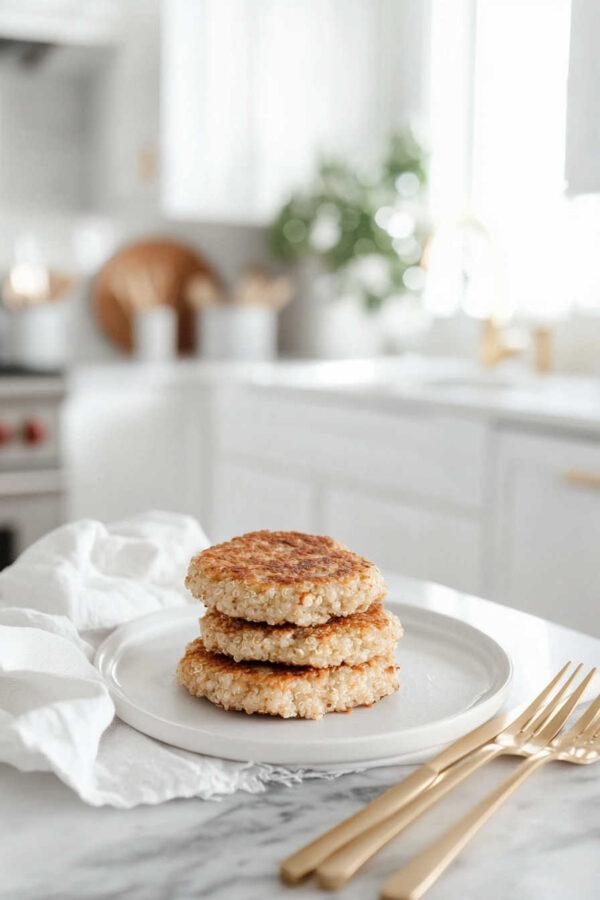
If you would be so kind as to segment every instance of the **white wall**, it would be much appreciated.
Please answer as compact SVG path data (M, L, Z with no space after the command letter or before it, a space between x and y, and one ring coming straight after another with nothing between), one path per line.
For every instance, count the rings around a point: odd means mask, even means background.
M86 153L84 109L85 95L82 84L71 78L60 75L44 76L37 70L18 69L4 62L0 67L0 197L3 204L30 207L55 206L65 209L81 208Z

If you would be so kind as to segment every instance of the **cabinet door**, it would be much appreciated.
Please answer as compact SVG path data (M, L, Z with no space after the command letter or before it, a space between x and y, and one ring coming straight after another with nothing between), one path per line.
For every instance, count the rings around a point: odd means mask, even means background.
M220 452L231 454L243 453L279 465L284 464L307 476L334 483L341 481L360 484L366 494L369 485L384 492L390 488L412 498L423 498L425 503L447 504L465 510L481 509L485 498L485 451L488 432L486 423L442 414L416 403L399 403L392 413L361 406L308 399L289 390L278 391L272 388L243 388L230 393L230 401L221 403L216 422L216 446Z
M315 531L313 492L310 485L301 481L248 466L227 461L216 463L214 475L213 508L214 540L224 540L248 531L264 529Z
M194 404L181 390L146 387L121 389L116 385L106 389L77 389L67 404L64 419L66 460L68 471L68 519L89 517L107 521L117 520L150 509L162 509L196 515L205 524L205 512L203 508L201 474L207 462L197 436L197 423L202 421L202 400L196 396Z
M113 52L110 62L98 69L91 86L88 133L89 151L88 192L87 203L115 213L154 213L159 207L158 145L160 126L159 94L160 24L159 0L146 0L142 3L120 3L122 38Z
M495 600L600 637L600 443L595 442L514 434L504 435L500 441L496 486L496 511L492 581Z
M161 90L163 207L173 217L266 222L294 190L313 178L317 158L331 153L367 165L380 156L388 133L420 105L419 64L425 43L423 29L413 27L423 19L417 0L330 0L208 0L171 0L163 5L162 74ZM406 61L407 56L414 64L406 78ZM414 104L406 92L417 94Z
M480 589L480 526L477 518L466 515L454 514L420 506L411 506L398 501L343 489L327 490L323 500L323 530L372 560L381 567L410 576L439 582L467 592L478 593Z

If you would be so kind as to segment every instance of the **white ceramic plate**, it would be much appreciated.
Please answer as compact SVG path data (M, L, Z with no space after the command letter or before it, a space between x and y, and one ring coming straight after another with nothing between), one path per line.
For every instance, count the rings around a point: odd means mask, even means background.
M331 714L318 721L289 720L225 711L191 695L176 684L175 669L187 643L198 635L199 605L171 608L147 615L118 628L99 648L94 661L108 683L120 718L142 732L180 748L236 760L302 765L353 764L417 753L451 741L490 718L500 708L508 690L512 667L506 652L492 638L462 621L406 604L390 601L385 604L400 617L406 632L398 647L401 691L368 708L355 709L349 714Z

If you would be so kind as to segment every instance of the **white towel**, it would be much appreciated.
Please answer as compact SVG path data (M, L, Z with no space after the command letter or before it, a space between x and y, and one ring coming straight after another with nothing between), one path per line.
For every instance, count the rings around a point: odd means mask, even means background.
M213 797L241 790L258 792L270 781L291 783L314 773L293 772L273 766L232 762L179 750L139 733L114 717L114 705L99 673L91 662L96 645L116 626L135 617L168 606L189 602L182 583L190 556L209 545L197 521L185 516L154 512L109 526L93 521L80 521L57 529L28 549L14 564L0 573L0 760L25 771L52 771L87 803L128 808L143 803L155 804L177 797Z

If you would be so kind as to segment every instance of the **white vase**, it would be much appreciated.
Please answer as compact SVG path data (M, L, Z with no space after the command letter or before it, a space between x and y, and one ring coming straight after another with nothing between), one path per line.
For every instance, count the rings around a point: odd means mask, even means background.
M299 263L296 269L296 295L282 317L282 347L288 354L305 358L332 359L372 356L380 353L382 339L379 313L369 311L357 298L340 296L338 279L335 274L327 272L317 258L307 258Z

